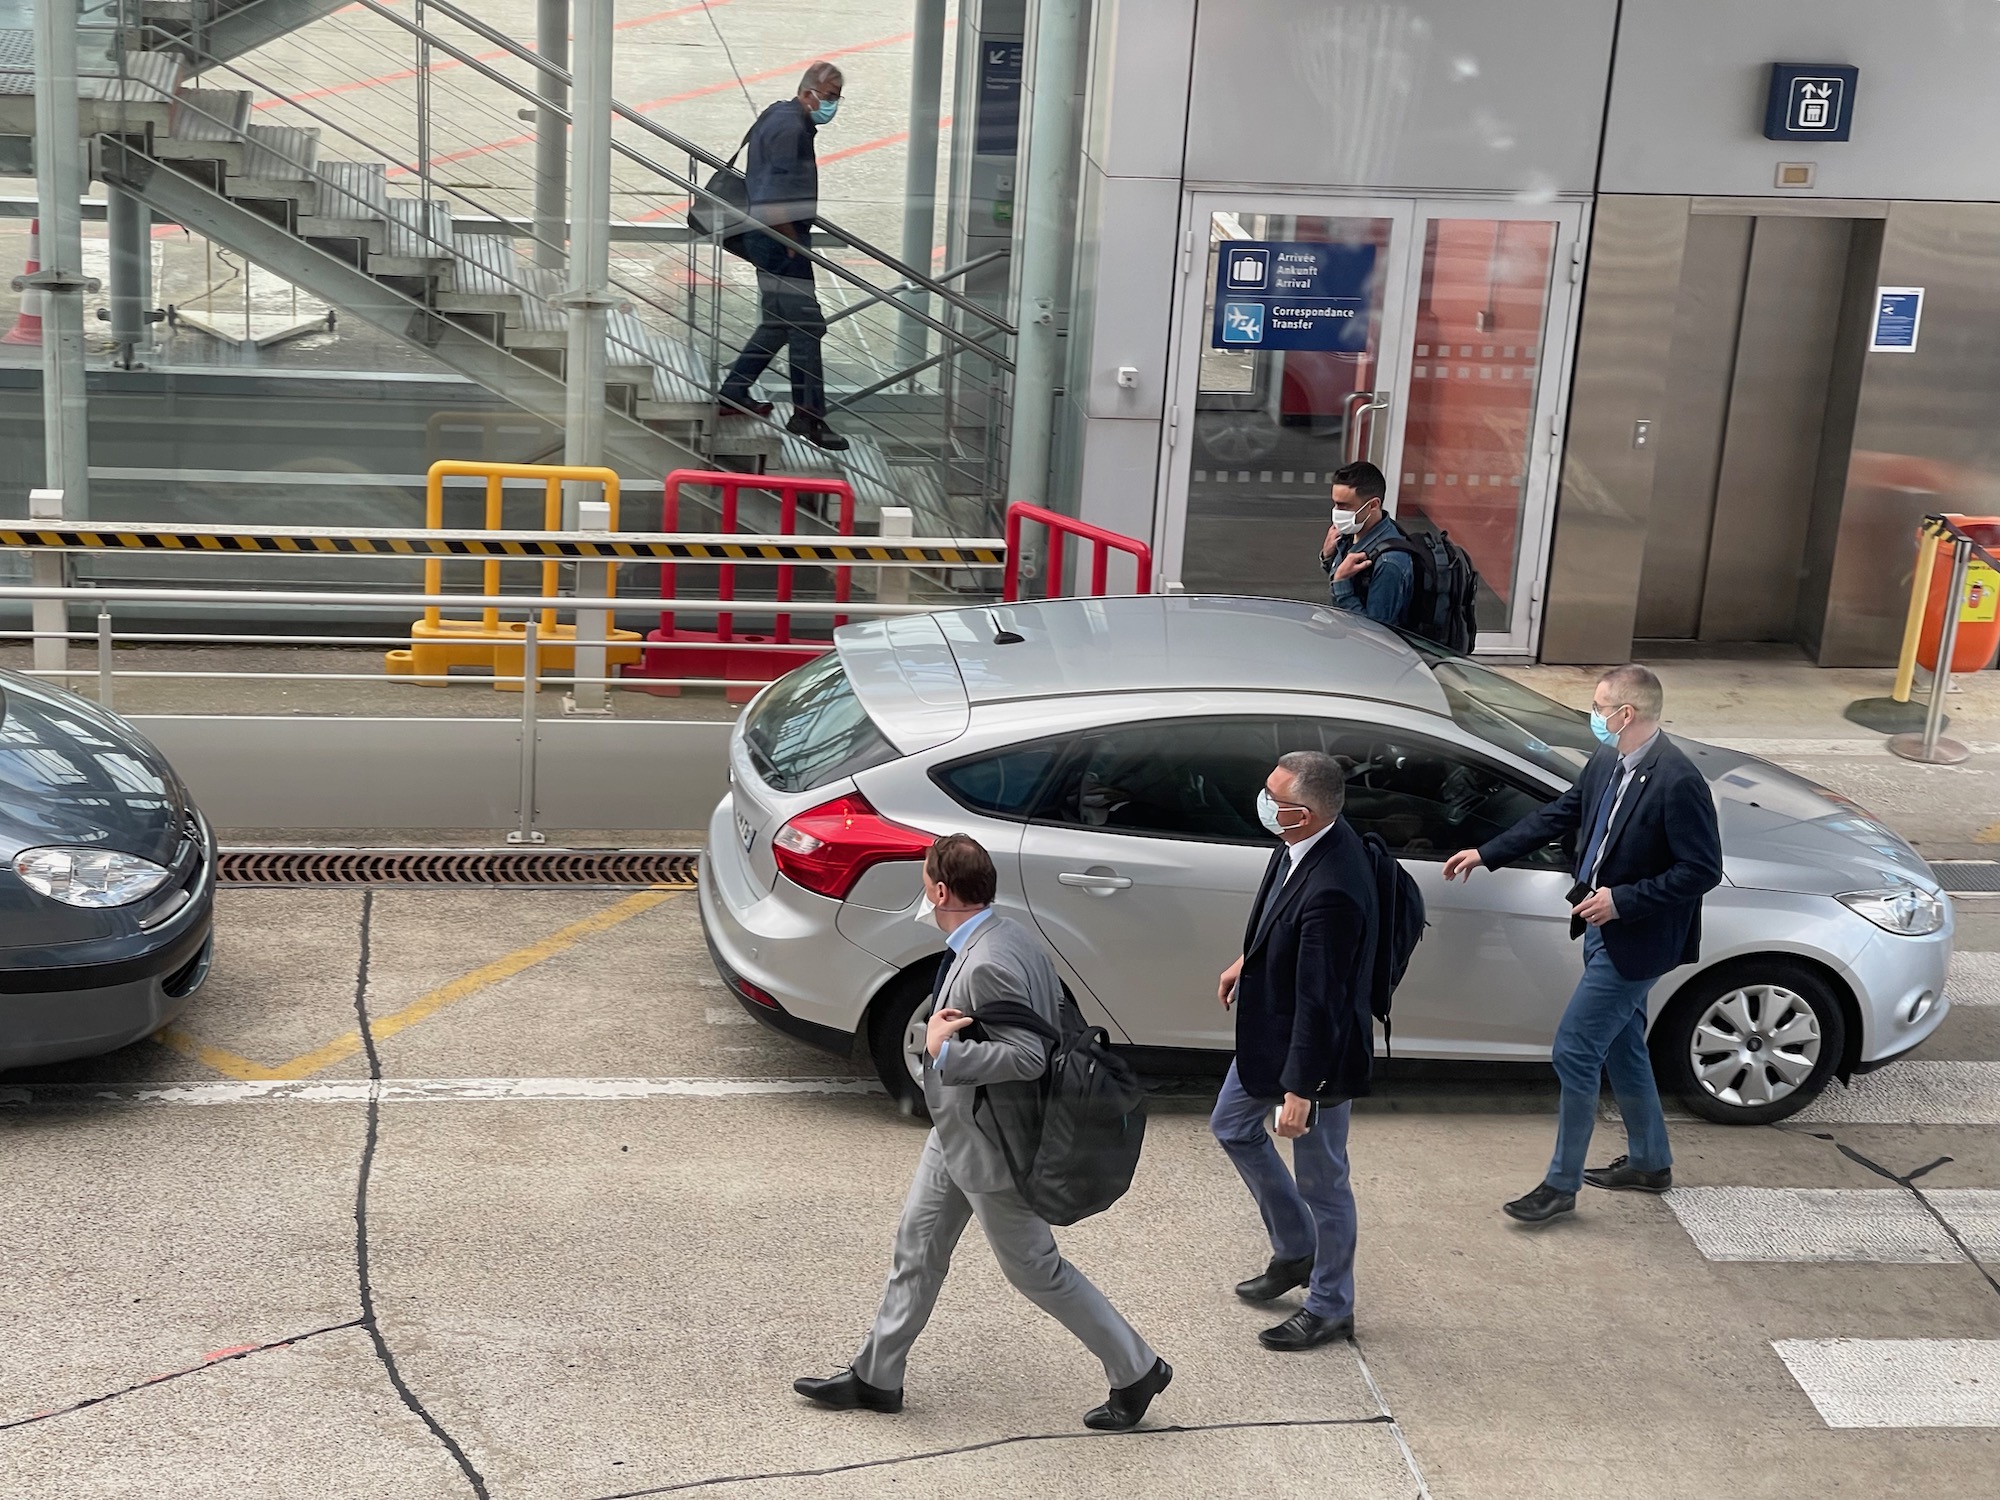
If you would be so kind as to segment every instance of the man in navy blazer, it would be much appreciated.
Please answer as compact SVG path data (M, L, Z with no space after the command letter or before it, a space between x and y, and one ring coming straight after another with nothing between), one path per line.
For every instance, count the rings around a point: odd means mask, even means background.
M1551 1058L1562 1085L1557 1143L1545 1180L1530 1193L1504 1205L1504 1211L1521 1222L1542 1223L1574 1210L1576 1193L1584 1180L1600 1188L1663 1192L1671 1186L1671 1152L1646 1042L1649 992L1660 975L1699 958L1701 898L1722 882L1722 855L1714 802L1704 775L1660 730L1664 694L1656 674L1641 665L1626 665L1604 672L1593 694L1592 727L1602 744L1570 791L1481 847L1456 853L1443 866L1445 879L1466 878L1479 866L1497 869L1549 843L1574 836L1578 854L1572 901L1572 935L1584 937L1584 971L1555 1034ZM1608 1075L1628 1132L1628 1152L1601 1169L1583 1168L1603 1079Z
M1265 1272L1235 1287L1244 1301L1266 1303L1308 1285L1304 1308L1284 1322L1259 1334L1260 1343L1273 1350L1300 1351L1350 1337L1353 1329L1356 1216L1346 1156L1351 1099L1369 1093L1374 1039L1369 993L1378 923L1376 885L1368 853L1354 829L1340 817L1345 789L1343 767L1327 754L1304 751L1282 755L1259 797L1259 818L1280 840L1253 904L1242 954L1220 977L1221 1005L1236 1008L1237 1050L1212 1115L1210 1128L1256 1199L1273 1255ZM1274 1133L1293 1140L1296 1178L1287 1170L1266 1128L1275 1112Z

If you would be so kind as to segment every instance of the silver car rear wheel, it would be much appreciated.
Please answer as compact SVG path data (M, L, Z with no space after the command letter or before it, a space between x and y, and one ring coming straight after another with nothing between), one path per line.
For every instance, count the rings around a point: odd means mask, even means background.
M1672 1000L1654 1028L1652 1046L1664 1091L1675 1093L1694 1114L1725 1124L1769 1124L1801 1109L1828 1084L1846 1051L1848 1021L1842 1000L1822 973L1799 961L1776 956L1738 961L1710 974L1696 976Z
M1818 1020L1810 1004L1800 995L1776 983L1736 987L1714 1001L1697 1021L1690 1042L1690 1064L1695 1077L1710 1096L1727 1105L1756 1108L1782 1102L1807 1082L1819 1064L1823 1040Z

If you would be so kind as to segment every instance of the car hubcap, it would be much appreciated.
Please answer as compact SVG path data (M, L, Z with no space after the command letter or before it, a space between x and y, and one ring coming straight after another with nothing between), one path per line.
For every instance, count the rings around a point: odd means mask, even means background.
M1689 1050L1693 1072L1707 1093L1723 1103L1747 1107L1767 1105L1789 1097L1809 1079L1821 1057L1822 1037L1817 1016L1803 997L1779 985L1749 985L1730 991L1714 1001L1695 1026Z
M906 1027L903 1046L903 1058L912 1081L921 1092L923 1081L923 1060L927 1045L927 1018L924 1013L927 1007L919 1006Z

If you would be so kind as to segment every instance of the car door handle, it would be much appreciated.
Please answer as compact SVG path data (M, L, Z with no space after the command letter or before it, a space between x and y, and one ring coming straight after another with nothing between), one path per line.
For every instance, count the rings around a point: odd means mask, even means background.
M1095 895L1106 896L1129 887L1134 883L1130 878L1117 876L1111 873L1083 872L1060 872L1057 877L1060 884L1085 890Z

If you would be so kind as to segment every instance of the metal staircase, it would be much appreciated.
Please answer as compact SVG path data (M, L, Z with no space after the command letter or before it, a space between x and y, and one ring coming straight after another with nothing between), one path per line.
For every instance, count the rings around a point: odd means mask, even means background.
M139 22L114 29L102 55L84 63L82 129L90 141L90 174L370 326L411 344L522 409L562 427L567 320L563 270L546 264L518 202L482 201L395 146L384 147L324 102L291 97L242 56L274 35L335 12L338 0L128 0ZM607 458L628 472L656 475L677 467L758 468L847 478L865 519L887 504L914 508L920 533L974 532L998 510L997 429L1005 401L1007 325L997 315L831 225L809 247L844 302L826 346L836 422L853 447L829 454L783 430L784 407L767 420L718 416L714 394L724 365L756 320L754 297L726 290L719 248L686 231L687 297L616 280L606 330ZM612 112L644 135L616 146L621 166L683 209L717 159L621 104ZM534 86L372 0L360 0L364 11L456 62L461 77L516 104L539 101ZM557 75L528 49L443 0L431 0L464 33L534 71ZM908 316L912 307L929 333L915 358L881 360L883 314ZM0 133L33 131L33 105L16 74L0 78ZM861 355L844 362L836 342L850 333ZM686 159L670 167L657 158L663 148ZM841 260L817 253L837 244Z

